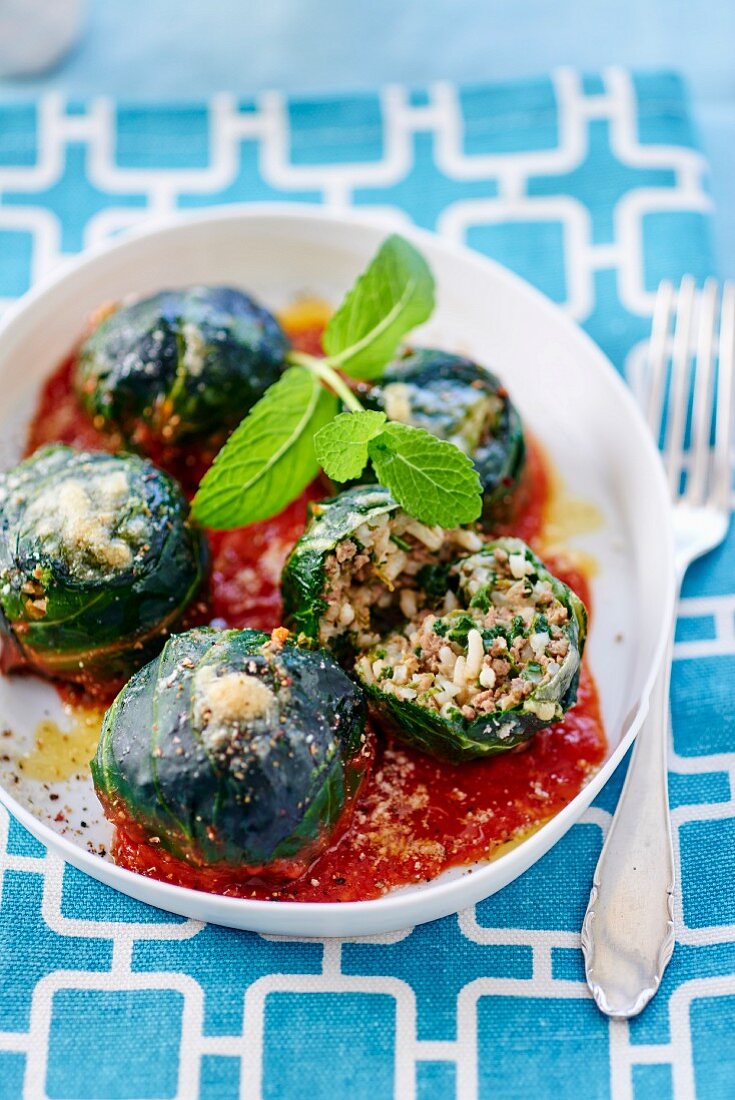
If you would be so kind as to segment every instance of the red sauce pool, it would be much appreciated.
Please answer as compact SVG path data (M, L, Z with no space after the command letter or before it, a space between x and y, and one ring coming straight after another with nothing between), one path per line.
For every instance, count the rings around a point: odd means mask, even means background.
M577 703L562 722L537 734L525 749L490 760L450 766L383 737L379 741L374 768L361 793L353 817L333 846L313 863L306 875L277 887L257 880L241 881L231 869L196 869L142 840L132 823L116 830L114 853L117 862L140 873L186 886L237 896L302 901L352 901L377 897L396 887L427 881L448 868L481 860L531 831L568 804L604 760L606 744L595 684L584 663ZM304 529L308 501L324 495L324 487L316 483L276 518L240 530L210 533L212 567L208 590L187 621L270 630L280 624L279 576L288 551ZM121 442L99 431L77 404L71 384L73 356L45 382L29 432L27 452L52 441L90 449L118 450ZM517 496L517 516L500 526L497 533L512 533L541 548L550 481L543 452L531 441L524 481ZM150 456L193 490L211 456L183 454L169 447ZM573 587L590 608L586 577L568 561L546 556L547 564ZM319 350L321 324L290 326L295 345L306 351Z

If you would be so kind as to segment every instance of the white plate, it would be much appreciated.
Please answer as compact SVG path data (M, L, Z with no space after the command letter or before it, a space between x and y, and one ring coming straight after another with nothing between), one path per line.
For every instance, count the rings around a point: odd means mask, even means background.
M109 828L100 814L89 778L55 785L60 800L50 804L47 790L9 765L0 779L0 799L37 838L76 867L134 897L173 912L216 923L273 934L357 936L394 930L441 917L490 895L521 874L562 837L609 778L639 729L662 652L672 607L673 565L668 500L658 457L629 392L600 350L546 298L499 265L424 232L408 232L430 262L438 283L438 309L418 339L468 353L497 370L507 384L527 424L545 444L571 493L594 503L604 518L599 530L572 543L597 558L600 570L593 582L593 620L588 652L599 689L609 747L604 767L568 806L524 842L494 861L447 872L430 883L396 891L380 899L353 903L285 903L227 898L168 885L119 868L88 849L109 841ZM279 206L226 207L184 217L125 237L74 260L12 308L0 327L0 436L4 466L16 460L24 424L39 385L76 341L90 312L106 300L192 283L233 283L251 291L275 308L306 292L337 302L388 231L371 218L330 214L312 207ZM3 678L0 684L0 723L14 731L2 749L17 754L32 747L36 723L48 713L62 725L64 718L54 689L34 679ZM72 807L66 823L52 820L58 806Z

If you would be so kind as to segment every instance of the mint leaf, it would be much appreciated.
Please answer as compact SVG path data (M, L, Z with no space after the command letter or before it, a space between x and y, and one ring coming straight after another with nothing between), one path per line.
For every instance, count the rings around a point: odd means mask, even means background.
M276 515L303 491L319 472L313 441L314 434L335 416L338 405L336 397L325 389L314 375L297 366L287 370L256 404L230 437L203 478L192 504L192 517L203 526L223 530L235 528Z
M426 524L452 527L472 522L480 515L482 504L480 479L471 461L454 443L438 439L422 429L390 421L378 436L372 439L368 445L370 458L379 481L389 490L397 502L410 514Z
M329 361L352 377L367 380L377 378L394 355L401 339L414 328L428 319L434 309L434 280L426 261L408 241L396 234L386 239L365 271L358 279L330 320L323 335L323 345Z
M369 460L368 444L371 439L380 434L383 425L387 420L385 413L377 411L343 412L321 429L314 438L314 443L317 460L330 478L339 482L347 481L360 476Z

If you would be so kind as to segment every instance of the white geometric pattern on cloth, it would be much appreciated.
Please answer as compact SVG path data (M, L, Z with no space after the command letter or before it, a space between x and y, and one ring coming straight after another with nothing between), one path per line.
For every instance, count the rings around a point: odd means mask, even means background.
M64 242L69 223L81 213L62 201L73 148L84 149L86 183L103 200L92 203L74 245L90 245L150 215L222 200L238 183L243 145L254 149L253 197L311 197L337 209L356 204L386 211L398 227L414 218L456 240L471 240L478 227L556 225L561 231L563 274L557 300L572 317L593 327L602 273L614 279L617 312L628 323L618 362L634 372L652 308L653 287L646 275L645 218L663 213L708 214L704 159L688 145L661 139L638 140L643 97L626 71L610 69L592 92L575 72L560 69L553 77L554 141L540 147L468 151L462 94L451 84L435 83L419 103L403 87L388 87L379 96L382 125L378 146L353 159L316 163L295 161L288 103L278 93L266 93L247 111L228 95L217 96L207 107L207 164L191 167L119 163L116 138L117 108L109 99L92 100L80 114L55 96L39 102L35 163L26 165L0 159L0 233L31 235L26 281L44 277L72 247ZM14 840L8 813L0 811L0 972L0 1096L70 1095L82 1077L65 1077L56 1047L74 1061L62 1039L64 994L171 993L181 999L165 1058L170 1075L146 1096L234 1096L232 1083L199 1084L204 1065L235 1065L241 1097L280 1095L268 1053L288 1038L273 1006L297 996L387 998L394 1016L386 1064L399 1100L447 1096L453 1079L460 1100L487 1095L495 1079L484 1058L492 1037L483 1031L484 997L590 1005L581 969L570 961L579 944L577 915L540 927L503 924L515 915L512 889L425 932L426 952L407 979L390 946L401 942L405 950L418 933L404 932L358 941L304 941L302 964L288 970L296 945L279 957L280 940L252 936L253 951L272 943L276 962L252 980L218 975L241 997L241 1012L212 1027L210 974L193 965L191 950L208 934L203 925L134 908L110 919L78 915L117 913L111 893L86 881L84 890L58 859ZM735 994L732 953L735 948L735 914L728 910L687 909L677 900L678 953L649 1022L612 1022L583 1015L578 1033L603 1042L607 1077L588 1086L618 1100L644 1095L640 1068L670 1066L672 1094L681 1100L694 1096L699 1033L692 1025L693 1005L719 998L728 1005ZM673 810L675 845L686 875L691 877L690 826L735 821L735 756L716 737L709 753L676 736L671 751L672 792L683 791ZM735 657L735 597L706 589L682 601L675 658L681 669ZM596 211L568 182L588 162L595 126L606 126L606 151L624 170L641 174L639 186L628 181L610 204L610 234L595 225ZM14 901L20 880L41 882L37 916L53 939L24 1006L2 964L3 951L35 952L34 940L14 927L30 917ZM422 134L433 140L433 169L454 194L429 216L396 198L395 190L412 177ZM432 948L443 939L458 943L459 989L426 993L419 970L432 967ZM614 803L609 790L563 841L574 860L582 835L600 845ZM75 967L61 945L68 940L71 948L88 941L110 950ZM504 1073L522 1074L528 1052L506 1056ZM339 1096L340 1081L333 1077L308 1091ZM492 977L496 949L511 951L513 960ZM553 1059L540 1057L550 1092L554 1091ZM589 880L583 866L576 886L583 907ZM362 1077L351 1083L355 1097L371 1091ZM27 1055L24 1067L9 1060L6 1075L2 1055ZM716 1083L706 1096L723 1097ZM222 933L225 944L243 934ZM445 999L451 1021L442 1024ZM370 1095L380 1096L380 1076Z

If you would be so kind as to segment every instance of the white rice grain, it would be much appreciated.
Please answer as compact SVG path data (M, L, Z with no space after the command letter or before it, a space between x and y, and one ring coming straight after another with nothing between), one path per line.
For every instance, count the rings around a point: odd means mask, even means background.
M548 632L539 632L529 636L529 643L531 648L536 656L543 655L544 652L550 641L550 637Z
M466 674L468 680L474 680L478 677L482 667L484 658L484 646L482 636L478 629L472 629L468 632L467 647Z
M474 531L462 529L457 529L454 533L454 540L457 545L466 550L473 553L479 551L482 547L483 543L481 538Z
M512 576L516 579L521 579L527 575L534 572L534 567L532 563L526 560L525 556L521 553L509 554L509 566Z
M447 645L443 645L439 651L439 659L442 665L450 671L453 671L456 658L454 651Z
M405 527L406 532L412 535L426 546L430 550L435 551L440 549L444 540L444 530L440 527L435 527L431 528L414 520Z
M436 678L437 685L440 689L440 693L444 694L449 697L453 698L458 694L461 689L445 676L439 675Z
M407 562L407 556L405 552L397 548L394 553L389 553L384 562L381 562L381 567L380 571L385 579L391 582L395 580L404 569Z
M492 668L488 666L484 666L480 672L479 679L480 685L487 690L491 690L495 687L496 681L496 674Z
M400 593L399 600L401 611L407 620L415 617L417 613L417 602L415 590L405 588Z
M346 601L342 606L339 613L339 621L341 625L346 626L350 625L355 620L355 612L351 604Z

